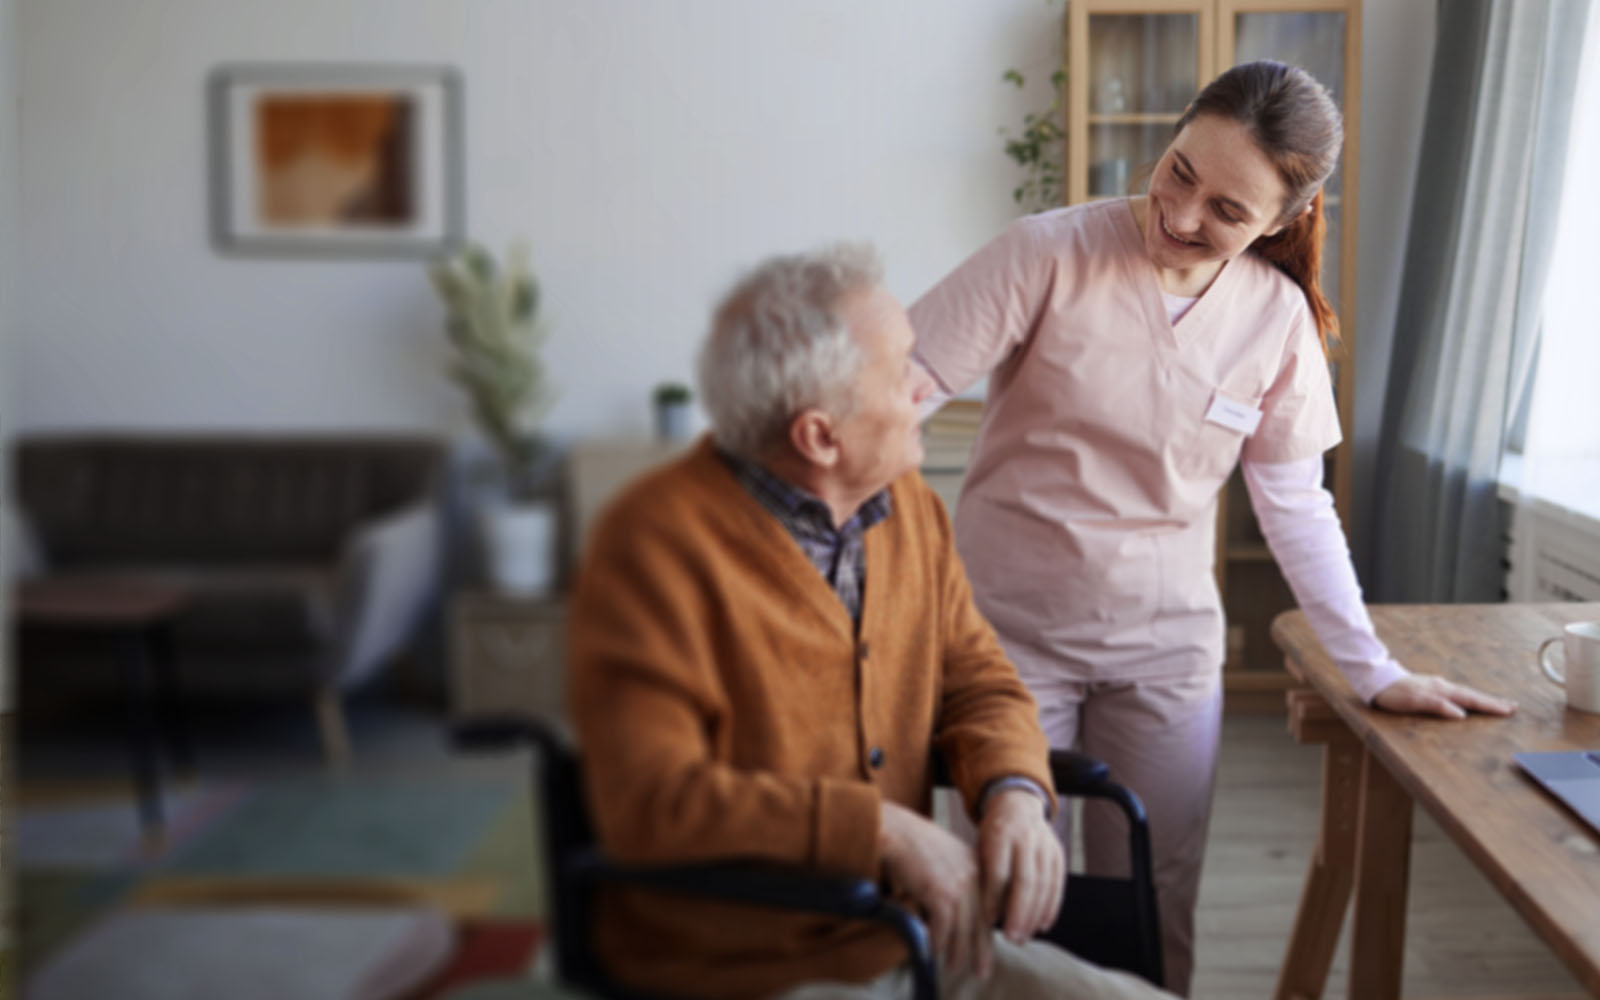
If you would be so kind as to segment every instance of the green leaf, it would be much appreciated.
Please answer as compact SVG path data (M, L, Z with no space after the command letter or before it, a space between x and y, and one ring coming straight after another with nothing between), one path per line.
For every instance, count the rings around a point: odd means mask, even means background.
M513 473L528 474L539 449L528 445L529 434L537 434L536 421L549 407L553 395L537 352L548 334L539 317L540 285L531 270L526 246L513 244L502 268L484 247L472 243L455 253L429 261L426 272L445 309L444 333L451 352L444 369L448 379L461 388L475 422Z

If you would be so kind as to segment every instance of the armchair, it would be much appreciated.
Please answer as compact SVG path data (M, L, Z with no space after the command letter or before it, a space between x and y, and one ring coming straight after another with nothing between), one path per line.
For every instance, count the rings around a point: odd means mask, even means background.
M654 867L612 864L598 848L584 802L581 763L568 740L552 724L533 718L478 719L455 727L456 745L477 752L531 744L535 749L534 793L543 815L543 863L551 909L557 975L564 984L613 1000L657 1000L620 987L607 973L589 947L590 893L601 884L626 884L755 905L782 907L886 924L905 942L917 1000L937 997L937 977L924 924L907 909L885 896L872 880L832 877L783 867L728 863ZM1164 979L1146 813L1134 792L1110 780L1106 764L1075 752L1052 750L1049 764L1058 794L1109 799L1121 808L1129 822L1132 869L1127 879L1070 875L1058 923L1042 936L1097 964L1131 971L1159 986ZM945 784L943 761L935 758L935 784Z

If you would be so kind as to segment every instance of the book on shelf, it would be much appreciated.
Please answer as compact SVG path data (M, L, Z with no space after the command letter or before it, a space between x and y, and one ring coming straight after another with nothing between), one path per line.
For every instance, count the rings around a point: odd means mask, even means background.
M958 469L966 466L981 423L983 403L977 400L952 399L929 417L923 426L923 440L925 455L922 467L930 469Z
M956 398L948 401L928 417L925 426L952 429L961 429L970 428L974 433L981 422L984 401Z

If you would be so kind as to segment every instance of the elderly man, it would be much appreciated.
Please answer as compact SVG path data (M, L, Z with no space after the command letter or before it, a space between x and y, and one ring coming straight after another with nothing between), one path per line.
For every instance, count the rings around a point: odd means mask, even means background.
M1047 818L1055 808L1036 708L971 599L941 502L915 471L922 454L916 407L925 392L909 359L914 337L905 311L883 287L871 252L838 246L818 254L774 258L741 280L718 308L700 360L700 384L714 432L684 457L636 483L611 505L594 530L577 590L572 621L572 706L586 767L588 797L601 842L616 859L635 864L757 859L882 880L925 913L947 997L1147 997L1158 993L1134 977L1100 970L1030 937L1053 921L1064 889L1064 860ZM601 901L595 946L621 981L657 993L713 997L903 996L909 985L901 943L879 926L619 890ZM944 753L962 799L980 824L976 850L929 821L929 757L935 746Z

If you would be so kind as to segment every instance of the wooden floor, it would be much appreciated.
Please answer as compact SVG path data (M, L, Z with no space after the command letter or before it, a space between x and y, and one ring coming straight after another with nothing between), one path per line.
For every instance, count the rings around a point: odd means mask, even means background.
M1225 722L1217 792L1197 920L1197 968L1192 995L1200 1000L1271 998L1319 820L1320 748L1295 745L1281 717L1229 716ZM1573 978L1420 808L1414 822L1404 988L1407 997L1495 997L1584 996ZM1345 997L1348 929L1323 996Z

